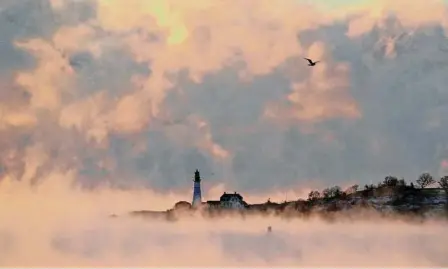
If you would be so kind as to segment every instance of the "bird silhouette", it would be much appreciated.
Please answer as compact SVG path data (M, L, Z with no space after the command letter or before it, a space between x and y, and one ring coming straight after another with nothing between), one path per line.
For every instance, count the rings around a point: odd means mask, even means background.
M312 60L308 58L303 58L308 61L308 66L314 66L319 62L321 61L319 61L313 62Z

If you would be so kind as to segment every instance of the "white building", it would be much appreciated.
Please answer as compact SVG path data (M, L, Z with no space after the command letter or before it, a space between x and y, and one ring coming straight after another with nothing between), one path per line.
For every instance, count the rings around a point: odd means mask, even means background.
M242 196L236 192L232 194L233 193L229 193L223 192L225 193L221 196L219 201L207 201L207 205L208 204L210 208L214 208L233 209L244 209L247 207L247 203L244 201Z

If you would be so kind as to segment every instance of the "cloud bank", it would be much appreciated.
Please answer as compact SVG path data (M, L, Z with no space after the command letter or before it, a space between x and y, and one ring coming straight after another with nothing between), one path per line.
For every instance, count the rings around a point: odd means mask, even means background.
M281 5L268 1L152 1L134 0L126 2L103 0L24 0L20 1L3 1L0 7L1 54L0 75L0 139L2 181L17 180L34 185L55 173L73 173L74 182L90 189L105 184L121 188L146 187L161 192L185 189L191 185L190 176L196 167L201 170L209 188L221 184L228 188L252 194L294 189L298 191L317 186L377 181L391 173L413 181L421 171L429 171L439 176L446 172L442 165L448 158L445 137L447 125L444 115L447 109L446 68L447 41L445 32L448 18L446 5L439 1L416 1L411 8L401 9L402 1L377 1L332 9L299 1L283 1ZM309 57L323 61L314 68L308 68L301 57Z

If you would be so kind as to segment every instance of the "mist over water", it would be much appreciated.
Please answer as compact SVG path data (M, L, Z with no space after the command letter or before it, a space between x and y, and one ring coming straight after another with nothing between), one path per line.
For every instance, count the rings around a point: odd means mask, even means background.
M48 182L37 188L31 189L20 184L2 184L0 200L0 266L217 266L419 266L440 267L448 265L446 243L448 239L447 222L428 220L422 223L385 219L378 216L362 217L358 215L350 218L342 217L331 222L316 218L301 219L297 218L288 220L274 217L253 216L244 218L233 216L209 219L198 216L178 216L178 221L170 222L163 220L137 218L126 215L130 210L150 209L152 204L173 204L172 196L165 198L149 191L119 191L107 188L93 192L75 189L59 183L64 181ZM112 213L118 213L118 218L108 217ZM272 226L272 233L267 233L267 226Z

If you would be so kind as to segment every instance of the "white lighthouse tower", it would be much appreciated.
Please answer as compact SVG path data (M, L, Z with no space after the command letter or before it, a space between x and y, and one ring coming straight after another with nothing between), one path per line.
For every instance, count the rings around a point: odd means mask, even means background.
M202 201L201 192L201 187L200 183L201 181L200 174L198 170L195 171L194 183L193 196L192 205L193 207L197 207L201 205Z

